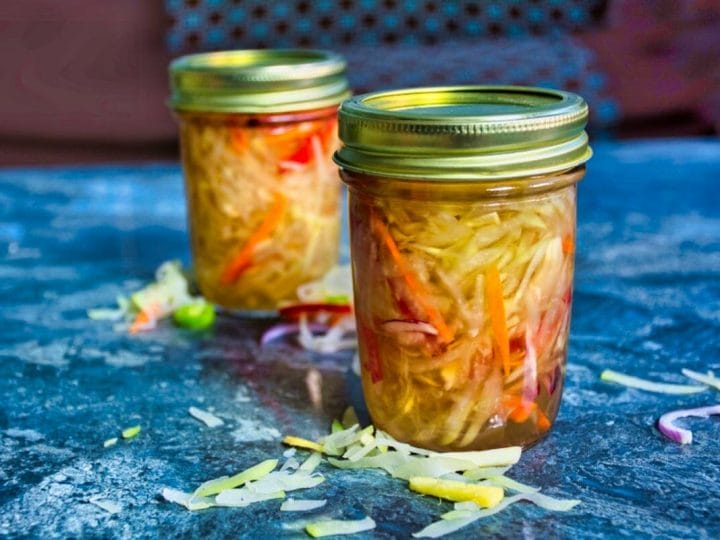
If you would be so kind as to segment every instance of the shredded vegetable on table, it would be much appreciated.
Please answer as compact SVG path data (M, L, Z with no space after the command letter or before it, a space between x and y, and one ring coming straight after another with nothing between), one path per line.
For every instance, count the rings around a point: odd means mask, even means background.
M364 394L370 414L376 426L400 439L438 450L460 450L535 442L548 432L558 410L564 377L572 288L575 223L575 187L508 200L475 198L447 200L438 192L418 187L418 197L395 197L350 193L350 212L352 249L354 274L364 293L354 301Z
M682 369L682 374L687 377L695 381L714 388L717 390L720 390L720 378L716 377L711 371L705 374L696 372L688 369Z
M689 394L703 392L708 390L708 386L662 383L648 380L620 373L612 370L607 369L602 372L600 377L602 381L612 382L629 387L656 393L673 394Z
M192 296L189 291L189 285L178 261L169 261L160 265L155 274L155 281L127 297L117 297L117 309L88 309L88 317L94 320L106 320L119 321L115 328L134 334L155 329L158 321L172 315L176 325L192 330L204 330L212 326L215 320L214 307L199 296Z
M217 427L224 425L224 421L218 417L211 413L200 409L195 407L190 407L188 410L189 414L196 419L204 423L208 427L212 428Z
M620 384L628 387L657 393L682 395L704 392L711 387L720 390L720 380L711 372L705 374L686 369L681 370L682 374L692 380L703 384L701 385L686 385L655 382L606 369L601 374L601 380ZM693 436L691 431L675 425L676 420L687 417L695 417L706 418L711 415L720 415L720 405L683 409L662 414L657 423L658 430L666 437L680 444L691 444Z
M318 500L289 499L281 504L280 510L290 512L301 512L314 510L322 507L326 505L327 501L326 499Z
M300 452L285 452L286 462L278 469L278 459L268 459L231 476L225 476L204 482L191 493L169 488L162 489L163 498L193 511L216 507L244 507L261 503L272 504L274 500L282 500L279 509L284 512L309 512L325 507L328 499L286 499L288 492L322 487L326 476L317 470L327 455L329 464L339 469L381 468L393 476L406 480L409 489L418 493L451 501L459 501L452 510L443 514L441 520L417 532L414 536L438 537L460 529L482 518L495 514L510 504L523 500L529 501L545 509L566 512L581 501L556 499L540 493L538 489L504 476L508 469L520 459L520 447L512 447L470 452L438 452L420 448L398 441L371 425L361 428L358 423L347 424L357 418L349 408L343 416L344 422L335 420L330 433L316 441L290 435L283 439L283 443L302 452L311 452L302 463L295 458ZM300 525L313 537L359 533L376 527L371 516L358 520L318 519ZM517 493L509 497L505 496L505 490Z
M328 536L353 534L374 529L376 525L374 520L368 516L360 520L330 520L320 521L308 524L305 528L308 534L314 538Z
M355 336L355 322L352 306L352 282L350 265L333 267L323 278L300 286L297 291L299 302L285 305L279 309L279 316L283 321L268 328L263 334L260 340L261 345L268 345L287 336L297 336L297 341L304 349L323 354L332 354L342 350L354 350L357 346L357 340Z

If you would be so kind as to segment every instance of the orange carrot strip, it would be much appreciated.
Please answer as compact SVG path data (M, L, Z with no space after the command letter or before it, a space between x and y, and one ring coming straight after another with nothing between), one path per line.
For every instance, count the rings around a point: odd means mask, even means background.
M493 265L486 271L486 292L492 328L496 343L498 352L501 358L505 377L510 374L510 354L509 339L504 305L502 285L497 267Z
M422 285L416 278L396 244L385 224L381 220L374 216L372 225L382 238L385 245L396 264L409 288L414 291L416 298L426 313L430 324L436 328L440 337L446 342L450 342L454 337L452 330L447 326L442 316L435 306L427 299L427 294Z
M148 306L145 310L141 310L136 316L128 330L129 334L135 334L143 330L147 324L156 319L160 313L160 306L154 302Z
M573 253L575 248L573 238L571 234L565 234L562 240L562 248L563 254L567 255Z
M550 429L551 423L549 419L539 407L537 410L537 427L542 431L546 431Z
M242 247L224 269L220 279L221 285L228 285L234 283L252 263L252 258L257 245L271 235L281 220L286 210L287 204L287 200L285 196L276 191L274 202L260 225L251 235Z
M230 127L230 141L232 149L237 153L240 154L244 153L248 146L248 138L246 132L242 128L236 127Z

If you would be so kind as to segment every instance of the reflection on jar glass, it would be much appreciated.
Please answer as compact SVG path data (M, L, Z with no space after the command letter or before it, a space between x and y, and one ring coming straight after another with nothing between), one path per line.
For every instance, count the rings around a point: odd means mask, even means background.
M172 64L173 92L171 103L178 117L194 269L199 289L207 299L224 307L246 311L272 311L284 302L294 300L297 286L324 275L336 262L338 258L340 185L332 156L337 147L336 105L348 94L344 61L333 54L315 51L236 51L183 57Z
M557 415L563 385L571 307L576 215L576 183L582 178L590 153L583 129L588 111L583 101L573 94L531 89L467 87L372 94L345 102L340 113L340 135L346 146L335 155L350 193L351 248L363 388L373 423L398 439L435 450L467 450L533 444L548 432ZM382 140L394 141L383 150Z

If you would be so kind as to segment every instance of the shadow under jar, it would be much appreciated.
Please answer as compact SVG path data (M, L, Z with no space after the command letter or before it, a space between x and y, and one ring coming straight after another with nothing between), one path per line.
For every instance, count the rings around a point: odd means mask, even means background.
M339 215L340 184L332 155L337 147L337 105L348 96L344 59L332 53L306 50L268 50L260 51L231 51L185 56L170 65L172 93L170 103L178 118L194 269L201 294L214 303L249 314L271 312L285 302L294 300L297 286L322 276L337 262L340 232Z
M578 95L558 91L513 87L452 87L404 90L361 95L342 104L339 116L342 147L334 156L349 189L351 249L362 382L368 409L375 425L403 441L436 450L468 450L534 444L548 432L558 412L564 379L571 306L576 218L576 183L582 179L590 152L586 133L587 105Z

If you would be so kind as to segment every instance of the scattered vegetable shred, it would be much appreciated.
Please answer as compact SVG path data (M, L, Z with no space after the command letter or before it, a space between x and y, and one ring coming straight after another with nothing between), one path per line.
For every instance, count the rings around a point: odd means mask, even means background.
M714 388L720 391L720 378L716 377L711 371L706 374L700 373L686 369L682 369L682 374L691 379L706 385Z
M202 298L190 295L187 280L183 274L179 261L168 261L159 266L155 274L155 281L132 294L128 297L117 297L117 309L88 309L88 317L94 320L106 320L119 321L115 328L133 334L154 329L158 320L173 315L175 323L179 326L193 330L203 330L213 325L215 318L214 307Z
M131 439L135 437L139 434L141 430L141 426L137 425L124 429L122 432L122 438L128 440L126 439Z
M629 387L656 393L673 394L689 394L702 392L708 390L707 386L662 383L646 380L607 369L602 372L600 379L604 381L617 383Z
M111 514L115 514L122 511L122 506L115 502L110 500L105 499L99 496L93 496L88 499L88 502L98 507Z
M224 424L223 420L211 413L194 407L190 407L188 411L191 416L200 421L204 423L211 428L218 427Z
M327 499L317 500L288 499L287 501L283 502L280 508L281 511L297 512L314 510L322 507L326 505Z
M374 529L376 525L374 520L368 516L360 520L326 520L308 524L305 529L309 535L315 538L319 537L339 535L349 535Z
M104 441L103 446L105 448L111 447L117 444L118 440L117 436Z
M505 476L508 469L520 459L521 447L513 447L467 452L437 452L416 447L399 441L372 426L361 428L357 421L354 411L348 410L341 421L334 421L330 433L316 441L290 435L283 439L284 444L311 453L302 463L295 458L296 452L285 452L286 462L277 470L278 460L269 459L231 476L225 476L205 482L191 494L169 488L162 491L163 498L192 510L200 510L216 506L245 507L259 502L286 498L286 492L313 488L323 483L326 477L316 470L325 455L331 465L341 469L380 468L396 478L407 480L409 489L427 495L458 502L453 510L442 515L441 520L414 534L414 536L435 538L458 530L482 518L495 514L509 505L522 500L529 501L547 510L567 511L581 501L556 499L539 493L537 488L523 484ZM314 537L357 533L375 528L375 523L370 516L360 520L323 520L303 525L307 533ZM282 511L310 511L326 506L327 499L286 499L281 506ZM516 493L506 498L505 489Z

